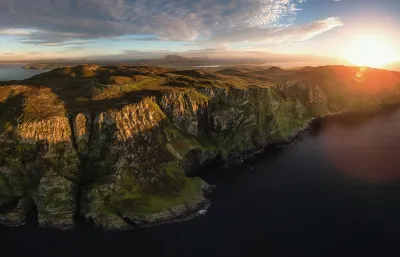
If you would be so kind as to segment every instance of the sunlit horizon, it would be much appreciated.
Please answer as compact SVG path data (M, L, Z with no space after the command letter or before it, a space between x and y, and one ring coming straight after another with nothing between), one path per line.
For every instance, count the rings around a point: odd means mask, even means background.
M351 63L358 66L363 66L375 68L383 68L389 65L400 61L398 48L397 50L393 43L387 38L377 35L369 35L365 36L358 36L356 40L349 42L345 44L345 51L342 56Z
M0 62L54 60L128 60L159 59L169 55L179 55L184 57L258 59L262 62L288 67L330 65L349 65L400 70L400 18L396 12L400 7L400 1L392 0L375 1L371 0L278 0L274 1L256 0L232 0L229 5L221 1L199 0L195 2L186 0L176 0L149 3L145 1L134 0L130 1L82 0L76 5L68 4L68 1L57 0L50 2L42 0L34 1L15 0L1 2L0 15Z

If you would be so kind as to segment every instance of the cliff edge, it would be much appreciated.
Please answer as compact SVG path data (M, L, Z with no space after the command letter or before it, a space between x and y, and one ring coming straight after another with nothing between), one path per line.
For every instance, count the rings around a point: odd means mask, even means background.
M209 186L199 178L191 177L203 166L218 157L228 161L244 152L262 148L270 143L285 140L297 130L307 125L314 117L347 111L378 109L385 105L399 103L400 77L398 73L372 69L364 72L361 78L357 67L322 67L296 71L250 69L221 71L197 70L184 71L157 67L108 66L102 67L90 65L62 68L38 75L26 81L0 84L0 222L17 226L27 223L27 213L34 207L37 211L39 225L44 227L71 228L81 219L103 229L123 229L146 226L180 219L208 207L209 202L204 196L209 190Z

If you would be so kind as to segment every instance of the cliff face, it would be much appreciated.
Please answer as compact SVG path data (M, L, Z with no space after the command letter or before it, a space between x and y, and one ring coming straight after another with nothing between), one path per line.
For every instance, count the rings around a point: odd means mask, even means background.
M235 84L224 84L219 80L228 79L236 83L238 79L217 76L214 80L199 78L190 86L171 89L169 81L167 90L159 85L146 88L138 88L144 84L102 88L100 94L114 96L123 93L121 100L110 104L109 100L102 102L88 100L84 108L70 108L71 100L60 93L63 89L32 86L1 86L0 111L2 115L0 121L0 221L12 225L25 224L27 211L36 205L40 226L67 228L73 226L79 218L106 229L120 229L159 223L181 218L210 205L204 194L210 187L199 178L190 178L185 175L195 173L201 166L219 156L228 159L248 150L260 148L270 143L286 139L298 129L306 126L312 118L338 112L370 108L379 108L383 101L398 102L397 86L385 90L383 95L359 94L347 86L332 88L330 82L318 83L299 77L266 87L262 84L245 87ZM180 76L180 85L193 81L186 76Z
M169 124L168 119L152 98L145 98L135 104L126 105L119 110L111 110L106 112L94 113L94 123L90 132L89 153L86 157L87 166L86 167L85 180L89 182L83 188L83 197L81 214L98 225L107 228L118 228L133 224L139 225L149 223L156 223L171 220L184 214L199 205L206 205L207 201L203 196L203 191L204 184L198 179L190 179L185 177L179 162L181 158L179 154L171 145L172 139L168 138L168 133L174 133L175 128Z

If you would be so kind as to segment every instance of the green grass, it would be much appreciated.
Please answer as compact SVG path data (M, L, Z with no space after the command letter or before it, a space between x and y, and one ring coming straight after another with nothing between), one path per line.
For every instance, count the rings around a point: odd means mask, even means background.
M134 82L134 81L131 77L117 76L111 76L109 80L109 83L112 84L122 85L133 84Z
M106 203L106 207L109 213L132 213L135 215L157 213L173 207L184 204L191 204L202 198L201 179L187 178L184 173L178 161L164 164L160 166L159 170L162 174L162 178L151 183L152 190L146 189L143 191L144 187L139 185L135 178L130 176L127 176L119 180L118 184L118 188L109 199Z
M146 79L136 83L127 84L123 85L109 85L105 87L99 88L96 90L93 96L93 100L97 100L114 99L120 98L129 93L137 91L149 89L151 90L157 87L159 82L159 78L149 78L151 79Z
M203 148L203 145L199 143L199 141L196 137L188 135L183 134L183 132L177 128L173 127L175 126L169 125L171 126L166 126L164 130L170 142L170 145L183 157L191 150L197 148Z
M174 181L175 189L171 195L166 192L159 194L141 194L138 191L125 195L119 207L124 208L124 207L133 208L129 210L135 214L138 213L146 214L157 213L172 207L184 204L190 204L202 198L202 192L200 187L201 179L186 178L183 171L178 162L172 162L162 165L160 168L170 179Z
M202 198L202 191L200 186L202 182L200 178L187 178L184 186L180 193L177 197L173 197L153 196L145 200L144 204L138 205L136 209L135 208L136 213L141 214L147 214L158 213L165 210L181 205L189 205L194 203L198 203Z

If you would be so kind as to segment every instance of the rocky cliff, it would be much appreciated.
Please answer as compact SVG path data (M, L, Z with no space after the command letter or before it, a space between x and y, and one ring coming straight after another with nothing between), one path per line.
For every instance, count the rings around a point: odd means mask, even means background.
M74 226L78 220L83 220L97 227L108 229L123 229L157 224L182 218L210 205L204 196L210 187L200 179L186 176L195 174L203 166L218 157L225 160L240 159L241 153L259 149L271 143L285 140L297 130L307 125L312 118L339 112L381 108L382 104L393 104L398 102L400 76L396 73L375 70L375 76L382 76L388 81L377 90L362 88L370 84L371 78L360 81L355 69L339 67L317 68L281 74L283 70L246 73L235 72L235 76L225 74L229 71L217 73L206 71L178 71L147 67L137 68L127 67L101 68L96 66L87 73L85 68L74 67L75 74L83 74L81 79L53 78L63 73L56 69L56 74L40 75L37 80L26 81L21 85L0 85L0 222L12 225L21 225L26 223L28 211L36 207L39 225L45 227L68 228ZM104 85L100 83L107 76L144 76L141 80L132 84Z

